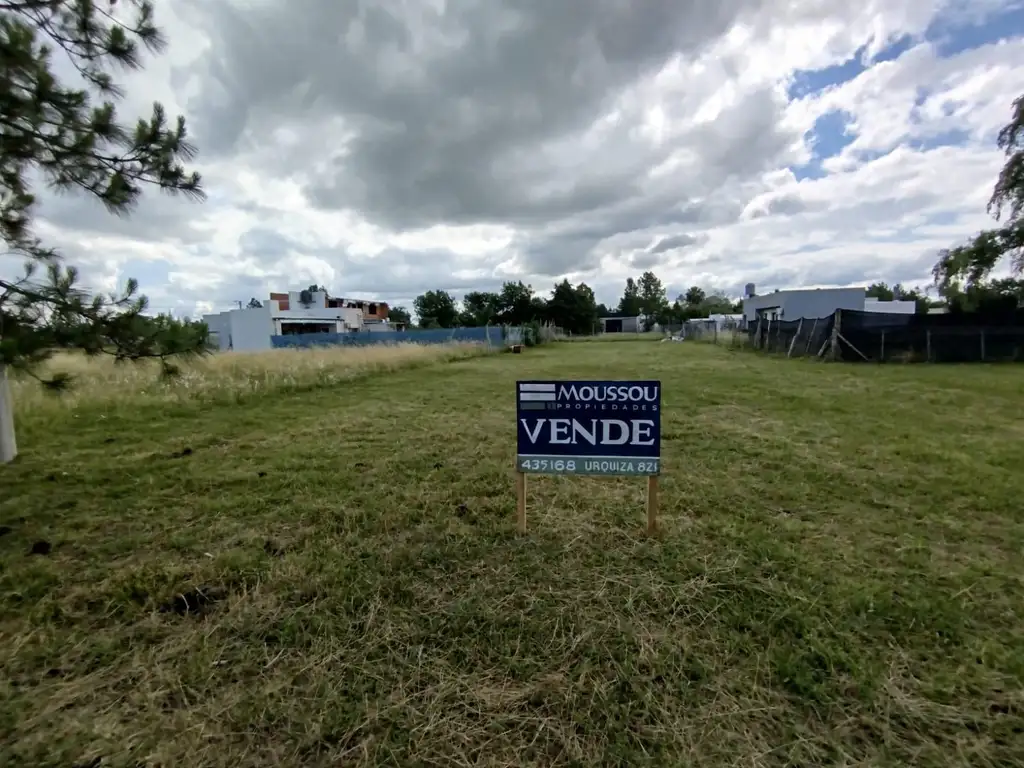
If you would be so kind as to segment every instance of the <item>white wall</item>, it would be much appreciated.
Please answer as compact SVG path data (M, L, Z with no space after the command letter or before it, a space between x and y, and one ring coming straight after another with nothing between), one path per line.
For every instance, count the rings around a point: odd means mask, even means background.
M265 305L261 308L251 309L247 308L230 310L216 314L204 315L203 320L211 330L218 335L218 348L223 351L231 350L238 351L257 351L271 349L270 337L273 333L274 324L271 317L272 307Z
M830 316L838 309L864 310L865 289L861 287L834 289L806 289L776 292L743 299L743 313L748 322L756 322L758 309L778 306L780 309L779 320L792 321L804 318L812 319Z
M204 315L202 319L206 324L211 332L216 334L217 348L225 351L228 347L228 340L230 333L230 326L228 318L229 312L223 312L221 313Z
M270 307L265 306L261 308L234 310L230 312L232 347L235 351L257 351L268 350L272 348L270 339L274 329Z
M915 314L917 305L915 301L898 300L890 301L884 301L872 298L866 298L865 303L864 310L868 312L886 313L893 314Z
M326 308L327 294L321 291L317 291L312 293L310 309L315 310L322 310ZM289 291L289 305L290 311L301 310L307 309L301 304L301 291Z

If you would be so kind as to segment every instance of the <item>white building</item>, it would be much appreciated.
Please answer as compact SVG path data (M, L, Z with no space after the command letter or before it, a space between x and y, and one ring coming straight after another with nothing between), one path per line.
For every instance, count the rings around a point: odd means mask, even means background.
M892 314L916 314L917 309L917 305L916 301L904 300L898 300L886 301L873 298L865 298L864 311Z
M599 319L602 333L638 333L643 331L644 318L641 314L635 317L630 316L604 317Z
M338 306L329 307L327 293L320 291L308 293L306 305L302 300L307 292L293 291L288 294L287 309L281 309L282 302L277 299L264 300L262 307L234 309L214 314L204 315L203 320L209 327L214 347L222 350L255 351L272 349L271 336L313 333L340 333L390 331L393 327L385 321L376 320L365 322L362 309L356 307Z
M791 321L806 318L810 319L831 316L839 309L898 314L915 314L917 304L913 301L884 301L866 298L866 288L805 289L778 291L758 296L754 295L754 284L747 284L743 304L743 316L748 323L756 322L759 317L766 319Z
M708 316L708 321L714 322L715 327L719 330L723 330L740 326L744 318L743 314L721 314L713 313Z

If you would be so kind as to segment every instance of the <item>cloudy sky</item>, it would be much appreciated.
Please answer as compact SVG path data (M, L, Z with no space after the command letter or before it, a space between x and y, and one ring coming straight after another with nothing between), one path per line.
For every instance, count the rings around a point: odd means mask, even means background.
M425 289L492 290L508 279L521 279L546 292L563 276L589 283L603 302L616 303L625 278L653 268L674 295L693 283L738 294L748 280L760 289L893 282L926 283L937 251L990 224L984 208L1002 161L994 138L1024 86L1024 11L1021 0L494 0L177 0L158 4L158 19L171 40L170 51L129 79L124 114L143 113L154 98L188 119L210 199L202 205L151 194L131 220L117 220L82 196L43 197L39 233L57 244L97 290L136 276L156 309L195 314L317 281L336 294L406 303Z

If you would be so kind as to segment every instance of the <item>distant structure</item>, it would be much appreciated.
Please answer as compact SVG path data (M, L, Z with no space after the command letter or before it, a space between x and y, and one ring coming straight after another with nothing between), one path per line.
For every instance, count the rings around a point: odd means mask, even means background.
M323 306L328 309L358 309L363 312L364 321L383 321L388 319L389 307L386 302L379 302L332 297L321 292L311 293L311 298L323 295ZM270 293L270 300L277 301L282 311L288 311L294 306L302 307L301 298L302 291L286 293Z
M271 293L268 301L264 301L261 306L250 306L202 316L207 325L215 348L239 351L258 351L272 349L272 336L332 333L391 332L397 329L388 319L388 303L329 297L326 292L303 290Z
M808 318L819 318L833 315L837 309L842 309L894 314L914 314L916 310L916 301L885 301L866 297L866 287L823 289L778 290L762 295L755 295L753 283L746 286L743 302L743 317L748 324L759 319L792 321Z
M599 318L602 333L638 333L642 331L645 319L643 315L631 316L627 316L613 315Z

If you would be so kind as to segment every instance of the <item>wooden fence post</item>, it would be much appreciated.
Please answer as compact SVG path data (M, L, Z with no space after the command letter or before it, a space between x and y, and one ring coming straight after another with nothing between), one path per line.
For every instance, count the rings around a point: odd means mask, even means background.
M931 363L932 359L931 330L927 328L926 333L926 361Z
M879 362L885 362L885 337L886 333L884 329L881 333L880 355Z
M808 338L805 350L805 354L809 354L810 347L813 340L816 329L816 326L818 322L818 318L815 318L810 334Z
M803 319L802 317L799 321L797 330L792 340L787 353L787 357L791 357L794 348L798 339L800 332L802 328Z
M839 359L839 337L841 330L841 309L836 309L834 316L834 323L831 341L831 358L833 362Z
M980 331L980 345L981 361L985 361L986 357L985 334L983 327Z

